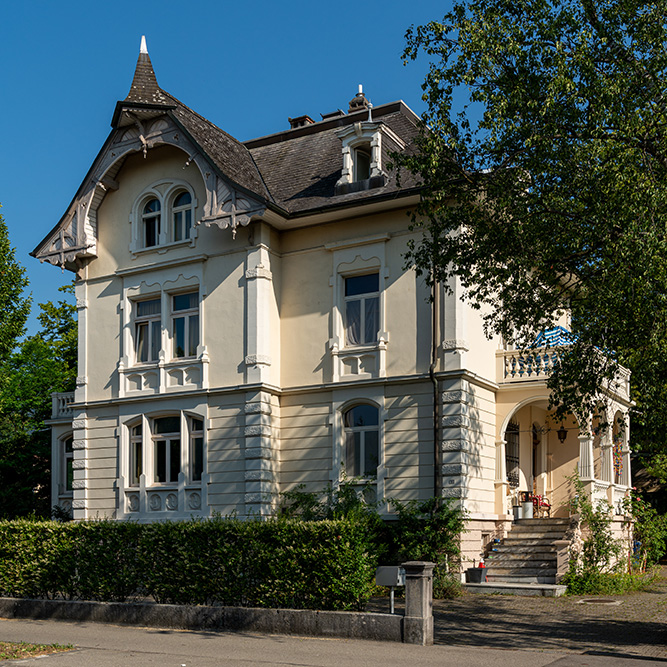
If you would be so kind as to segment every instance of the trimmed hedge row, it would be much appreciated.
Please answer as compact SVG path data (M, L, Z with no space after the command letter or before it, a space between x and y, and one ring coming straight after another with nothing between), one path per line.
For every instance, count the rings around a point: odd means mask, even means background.
M80 599L103 601L121 601L149 597L161 603L342 610L361 608L370 596L376 563L370 535L363 523L344 520L314 522L292 521L247 521L215 519L143 524L108 521L58 523L47 521L0 521L0 594L11 597Z

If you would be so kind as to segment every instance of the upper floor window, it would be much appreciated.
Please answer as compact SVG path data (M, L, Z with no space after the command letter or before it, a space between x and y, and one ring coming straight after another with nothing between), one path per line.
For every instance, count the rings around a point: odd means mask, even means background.
M371 170L371 154L370 145L357 148L353 151L353 181L362 181L370 178Z
M190 185L184 181L160 181L147 189L137 199L133 208L132 219L133 224L132 239L130 249L133 251L156 248L173 243L182 243L190 241L195 238L194 223L197 203Z
M380 305L379 282L379 273L375 272L370 274L346 277L344 297L345 304L344 309L345 343L352 346L359 345L374 344L378 341Z
M199 313L198 292L174 295L172 299L172 334L173 358L192 357L196 356L199 339Z
M192 197L190 193L186 191L182 191L174 199L172 211L172 240L176 242L190 238L190 231L192 224Z
M152 362L158 360L161 347L161 298L147 300L135 302L135 353L137 362Z
M379 409L373 405L363 404L348 409L343 415L345 442L345 464L347 475L351 477L371 477L376 475L379 462Z
M153 428L153 479L155 483L178 483L178 476L181 470L181 429L180 416L155 418Z
M153 198L148 201L143 208L142 219L143 243L144 247L151 247L156 245L160 242L161 222L161 205L157 198Z

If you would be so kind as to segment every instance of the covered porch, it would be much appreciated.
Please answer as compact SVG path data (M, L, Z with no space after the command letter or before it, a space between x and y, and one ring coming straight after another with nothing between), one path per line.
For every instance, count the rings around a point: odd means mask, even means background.
M607 500L616 515L623 514L622 502L631 487L629 435L629 374L619 378L613 395L605 396L599 416L586 415L578 419L572 414L560 421L549 408L549 392L546 381L551 370L550 360L558 353L552 350L538 350L528 355L515 351L501 350L497 352L499 389L497 393L495 507L498 515L513 515L523 493L542 498L550 517L567 517L575 492L572 478L576 470L592 501Z

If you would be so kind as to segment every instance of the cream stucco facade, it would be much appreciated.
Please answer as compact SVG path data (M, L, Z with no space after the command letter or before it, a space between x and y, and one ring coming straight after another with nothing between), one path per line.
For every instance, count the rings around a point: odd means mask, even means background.
M567 424L563 443L548 408L547 368L526 361L483 335L480 314L461 301L459 285L438 288L431 304L429 286L403 265L407 244L414 236L407 213L420 196L416 186L399 188L387 170L388 152L409 144L416 132L416 117L402 102L375 108L369 121L367 106L241 145L158 88L147 54L141 54L130 96L117 106L110 136L65 215L34 252L37 257L75 272L79 330L79 374L75 395L54 397L53 434L53 501L80 519L102 517L143 521L213 515L266 516L274 512L281 493L302 485L315 492L348 477L372 480L378 499L425 499L437 493L460 502L470 514L465 549L474 554L486 538L504 532L519 490L548 497L555 514L567 513L568 479L577 464L592 493L617 505L630 484L627 431L594 437L594 425ZM351 139L358 124L359 142L368 139L373 169L363 178L339 176L360 149ZM630 402L626 381L611 398L614 412L625 419ZM517 459L508 460L507 429L519 434ZM297 178L301 168L304 187L289 192L280 184Z

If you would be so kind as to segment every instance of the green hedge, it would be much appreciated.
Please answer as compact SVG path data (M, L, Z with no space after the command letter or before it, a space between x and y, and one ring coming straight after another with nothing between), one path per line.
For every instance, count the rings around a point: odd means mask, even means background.
M143 524L108 521L58 523L45 521L0 521L0 594L12 597L81 599L107 601L122 601L150 597L162 603L343 610L363 607L371 592L376 562L370 536L362 523L343 520L314 522L290 521L244 521L215 519Z

